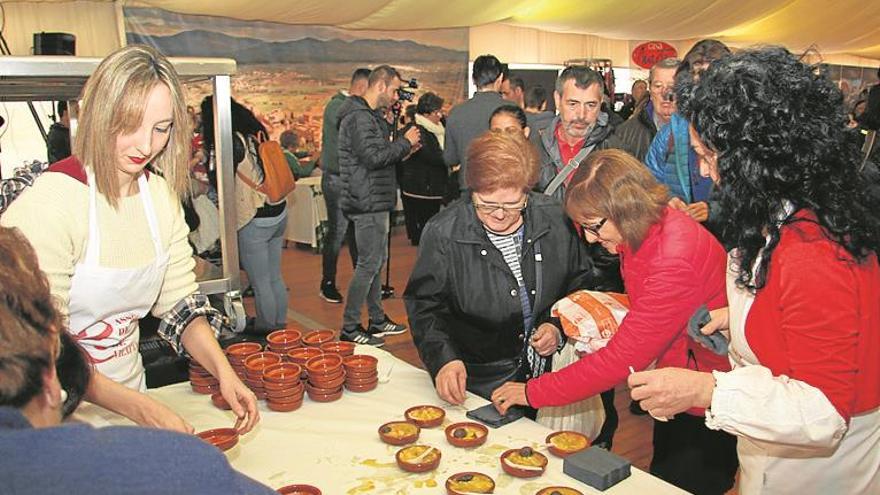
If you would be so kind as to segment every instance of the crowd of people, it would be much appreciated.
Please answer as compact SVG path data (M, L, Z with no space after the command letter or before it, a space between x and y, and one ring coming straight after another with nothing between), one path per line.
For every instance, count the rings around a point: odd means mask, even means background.
M653 417L652 474L695 494L725 494L738 481L741 493L880 493L880 267L877 260L880 224L858 144L850 138L841 92L826 77L781 47L732 51L715 40L703 40L681 59L659 60L646 81L636 81L619 117L608 113L606 79L588 67L572 66L560 71L552 91L556 112L547 112L547 90L527 86L491 54L474 59L474 95L445 114L445 99L429 90L419 97L403 126L398 127L404 78L389 64L354 71L348 89L334 95L325 108L320 166L301 162L295 132L282 133L281 144L293 177L320 176L328 217L319 294L328 302L344 304L340 339L380 347L385 337L408 331L384 312L380 271L387 260L391 213L401 195L409 240L420 248L403 297L413 342L441 400L463 405L468 391L491 401L502 415L514 407L539 420L544 409L600 397L604 414L592 444L611 449L617 424L613 388L628 384L635 410ZM152 48L130 46L107 56L85 86L74 148L14 200L0 219L0 450L4 455L0 478L18 486L75 488L89 476L67 476L61 466L76 456L84 473L98 473L107 461L134 466L95 493L166 483L194 483L226 494L269 490L233 471L223 457L181 434L193 432L186 420L145 394L144 370L138 350L139 322L148 312L160 319L159 335L215 376L244 433L260 420L255 397L231 369L216 338L223 319L196 284L183 204L188 200L193 160L207 167L208 189L217 187L212 96L202 102L200 127L187 109L176 73L168 60ZM288 293L280 270L287 204L250 185L268 179L256 145L267 128L251 111L232 99L232 135L239 253L255 295L254 331L264 334L286 326ZM607 345L554 364L572 343L553 309L555 302L578 290L626 293L629 308ZM82 398L157 430L58 426ZM344 298L337 286L336 262L347 239L354 270ZM710 316L692 336L687 327L701 307ZM89 455L64 448L70 444L105 446ZM157 455L130 462L132 444ZM707 345L701 336L724 340L723 351Z

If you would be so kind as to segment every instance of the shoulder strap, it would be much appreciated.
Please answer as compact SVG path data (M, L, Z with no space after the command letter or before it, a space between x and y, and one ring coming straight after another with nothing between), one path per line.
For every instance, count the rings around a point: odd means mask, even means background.
M594 148L596 144L593 144L582 148L557 174L547 187L544 192L545 195L552 196L556 191L570 175L575 170L579 167L580 164Z

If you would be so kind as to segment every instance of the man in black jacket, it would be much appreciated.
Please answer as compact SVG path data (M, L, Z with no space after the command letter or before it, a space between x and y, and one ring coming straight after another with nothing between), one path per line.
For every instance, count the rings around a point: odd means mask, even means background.
M339 108L338 164L343 187L341 206L344 215L353 222L358 250L358 258L353 278L349 286L344 312L341 339L361 344L381 346L385 343L381 336L403 333L407 328L390 320L384 312L381 303L380 270L386 258L390 214L397 201L395 166L420 146L420 135L418 129L412 128L396 140L390 141L391 130L383 112L398 100L398 90L402 84L400 74L392 67L383 64L372 71L367 90L363 97L351 96ZM366 303L371 322L365 330L361 323L361 308Z

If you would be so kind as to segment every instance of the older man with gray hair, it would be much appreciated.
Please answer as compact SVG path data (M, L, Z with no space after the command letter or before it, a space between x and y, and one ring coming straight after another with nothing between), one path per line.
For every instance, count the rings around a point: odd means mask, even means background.
M649 101L638 114L629 119L617 128L616 135L622 143L622 148L644 162L649 148L658 130L669 122L676 109L673 90L675 81L675 74L681 62L675 58L666 58L655 64L650 70L648 83L649 93Z

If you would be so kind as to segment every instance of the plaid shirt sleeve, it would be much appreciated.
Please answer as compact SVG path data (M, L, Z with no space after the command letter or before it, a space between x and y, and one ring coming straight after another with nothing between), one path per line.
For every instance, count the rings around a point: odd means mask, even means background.
M48 164L36 161L31 164L16 168L13 173L12 177L0 181L0 214L2 214L8 207L22 192L33 184L37 177L43 173L48 168Z
M180 342L184 331L191 321L199 317L205 317L214 332L215 338L219 335L222 329L228 326L227 318L218 310L211 306L206 295L195 293L181 300L169 311L163 317L158 328L158 334L171 345L177 354L190 357Z

